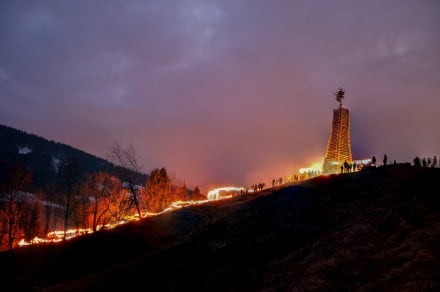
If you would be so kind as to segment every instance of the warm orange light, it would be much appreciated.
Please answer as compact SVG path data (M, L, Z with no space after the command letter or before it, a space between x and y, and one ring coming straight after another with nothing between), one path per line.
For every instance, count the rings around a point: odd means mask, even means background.
M228 194L228 193L235 192L239 192L244 191L244 188L242 187L235 187L231 186L229 187L222 187L214 189L209 191L207 196L208 200L216 200L223 199L228 197L232 197L232 194Z
M48 233L45 238L36 237L28 241L21 239L18 243L19 247L30 245L46 243L54 243L63 241L64 234L64 230L56 230ZM176 201L171 203L169 207L165 209L158 213L142 212L142 217L145 218L159 215L163 213L173 211L185 207L193 205L197 205L202 204L208 202L208 200L194 200L190 201ZM124 217L121 221L109 223L103 226L101 225L97 227L97 230L101 230L103 228L107 229L111 229L123 224L133 221L138 221L140 216L136 213ZM74 238L81 235L90 234L94 232L91 227L86 229L70 229L66 230L66 240ZM218 199L223 199L226 197L222 197Z
M320 173L322 169L322 161L317 161L319 162L315 162L310 166L305 168L301 168L299 169L299 173L303 174L304 173L314 172L318 172Z

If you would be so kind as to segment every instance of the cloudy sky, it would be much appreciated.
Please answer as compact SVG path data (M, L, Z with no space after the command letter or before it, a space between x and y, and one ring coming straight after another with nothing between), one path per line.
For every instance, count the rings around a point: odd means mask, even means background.
M179 179L191 186L200 185L202 189L223 185L244 185L283 176L322 160L329 135L333 108L338 107L333 95L339 86L346 90L345 106L351 110L351 134L354 159L381 157L386 153L391 161L411 161L416 156L440 155L440 2L436 0L373 0L369 1L285 0L216 0L72 1L4 1L0 1L0 123L70 145L101 157L107 157L114 142L134 146L145 171L164 166Z

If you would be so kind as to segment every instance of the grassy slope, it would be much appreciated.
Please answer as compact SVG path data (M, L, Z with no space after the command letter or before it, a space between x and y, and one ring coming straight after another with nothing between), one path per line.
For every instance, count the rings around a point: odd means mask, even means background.
M406 291L440 289L440 230L439 193L440 169L419 169L403 166L399 167L389 166L346 175L316 178L301 185L263 191L257 195L194 206L124 226L114 230L76 239L56 247L34 247L18 249L12 254L0 254L0 272L7 289L27 289L44 288L48 291L115 290L130 290L140 286L147 290L174 291L188 290L243 291L256 290L281 291L325 289L330 290L363 290Z

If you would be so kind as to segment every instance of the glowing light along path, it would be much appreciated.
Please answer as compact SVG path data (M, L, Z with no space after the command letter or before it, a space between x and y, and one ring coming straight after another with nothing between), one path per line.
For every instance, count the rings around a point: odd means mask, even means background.
M223 187L212 190L208 193L208 200L186 201L176 201L171 203L169 207L158 213L154 213L146 212L142 213L142 218L146 218L159 215L168 212L173 211L185 207L193 205L197 205L205 203L209 201L216 200L224 199L232 197L232 195L221 196L221 192L239 192L245 188L239 187ZM24 239L20 240L18 244L20 247L30 245L46 243L54 243L63 241L64 233L63 229L49 232L45 238L36 237L29 241L27 241ZM79 236L93 233L92 227L85 229L70 229L66 230L66 240L68 240ZM104 226L99 226L98 229L99 230L103 228L107 229L111 229L123 224L133 221L137 221L140 219L136 213L135 215L130 215L126 217L122 220L116 223L108 224Z
M226 195L222 195L222 193L239 192L243 191L245 189L242 187L219 187L221 188L212 189L214 190L209 191L207 196L208 200L216 200L228 198L232 197L232 194Z

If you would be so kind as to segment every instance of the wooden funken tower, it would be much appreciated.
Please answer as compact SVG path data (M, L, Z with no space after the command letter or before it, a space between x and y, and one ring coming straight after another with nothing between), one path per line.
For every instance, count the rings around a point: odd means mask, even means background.
M349 110L342 107L342 99L344 98L345 90L340 87L336 93L334 93L339 104L339 108L334 110L332 126L323 164L323 174L331 174L340 172L341 165L346 161L351 164L352 162L352 156L350 138L350 121Z

